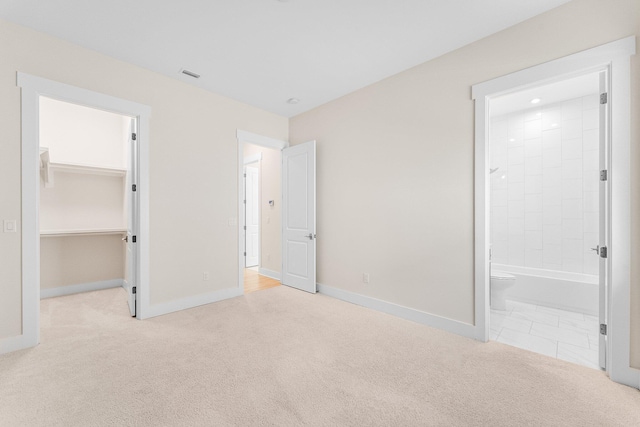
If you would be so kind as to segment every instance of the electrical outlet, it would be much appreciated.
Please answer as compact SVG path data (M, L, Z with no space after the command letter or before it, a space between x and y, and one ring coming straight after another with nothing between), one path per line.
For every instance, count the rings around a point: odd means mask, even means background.
M4 232L7 233L13 233L17 232L16 221L17 220L4 220L3 223Z
M203 281L205 281L209 280L210 277L209 272L203 272Z
M363 283L368 284L370 280L370 276L369 273L363 273L362 279L363 281Z

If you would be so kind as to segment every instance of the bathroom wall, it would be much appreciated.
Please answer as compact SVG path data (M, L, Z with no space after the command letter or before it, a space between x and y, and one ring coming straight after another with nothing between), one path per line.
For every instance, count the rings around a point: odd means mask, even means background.
M491 168L499 168L491 176L491 228L492 260L494 263L596 275L598 271L598 256L591 248L598 246L598 193L599 179L598 150L599 104L597 94L491 118Z

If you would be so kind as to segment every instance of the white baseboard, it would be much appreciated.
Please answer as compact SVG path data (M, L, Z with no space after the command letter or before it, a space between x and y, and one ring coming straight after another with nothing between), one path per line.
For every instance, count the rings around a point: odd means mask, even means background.
M24 335L19 335L17 336L0 339L0 354L8 353L36 346L38 342L31 339Z
M149 308L147 318L163 315L178 311L196 307L243 295L244 291L236 287L219 290L205 294L198 295L155 305L151 305Z
M49 298L73 294L84 292L93 291L111 288L124 287L124 279L113 279L103 281L80 284L46 289L41 289L40 294L41 299Z
M280 280L282 275L278 272L264 268L260 267L258 273L259 271L259 274L276 280Z
M389 314L402 318L469 338L475 339L475 326L473 325L442 317L399 305L389 302L373 298L318 283L317 286L318 292L341 300Z

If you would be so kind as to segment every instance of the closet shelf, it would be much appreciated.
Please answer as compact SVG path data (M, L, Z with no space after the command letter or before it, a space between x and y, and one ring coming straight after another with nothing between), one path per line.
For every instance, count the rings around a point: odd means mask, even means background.
M74 173L87 174L99 175L116 176L125 176L127 171L126 169L114 168L110 168L87 165L76 164L60 163L50 163L50 168L55 171Z
M40 237L55 237L78 236L105 235L111 235L126 234L127 232L126 228L116 228L112 229L79 229L57 230L40 230Z
M42 172L42 177L46 188L50 188L54 186L54 172L61 172L108 176L119 177L123 177L127 174L127 169L121 168L113 168L89 165L68 163L55 163L50 161L50 155L48 147L40 147L40 165Z

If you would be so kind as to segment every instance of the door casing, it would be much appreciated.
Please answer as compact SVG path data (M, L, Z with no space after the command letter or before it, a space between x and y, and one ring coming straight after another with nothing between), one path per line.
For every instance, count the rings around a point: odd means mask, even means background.
M249 226L247 218L249 217L248 211L254 207L257 211L257 247L258 247L255 264L256 265L260 267L261 255L261 202L261 191L259 183L258 188L251 192L252 197L248 197L248 193L247 189L249 184L248 176L249 170L254 171L260 181L260 164L253 164L249 167L245 159L244 176L244 184L245 192L244 196L245 204L245 213L244 217L245 233L245 268L250 267L247 265L249 257L248 243L249 239Z
M578 75L593 72L606 71L609 77L610 127L610 148L609 177L616 185L611 185L609 226L611 231L609 240L608 299L608 345L607 372L613 381L638 388L640 384L640 371L630 367L630 166L630 56L636 54L635 36L623 39L472 86L472 97L475 102L475 189L474 193L475 213L475 339L486 342L489 338L489 287L490 283L489 254L489 162L488 137L489 103L492 98L523 89L566 79Z
M138 256L135 268L138 272L138 318L148 318L149 296L149 246L148 242L149 230L149 155L148 157L150 107L145 105L23 73L17 72L17 84L21 89L22 175L22 209L21 225L22 241L22 334L2 344L0 352L9 352L38 345L40 337L39 317L40 303L40 285L39 174L39 105L41 96L137 118L138 127L139 156L138 163L139 177L138 188L139 194L138 229L139 233L138 246Z

